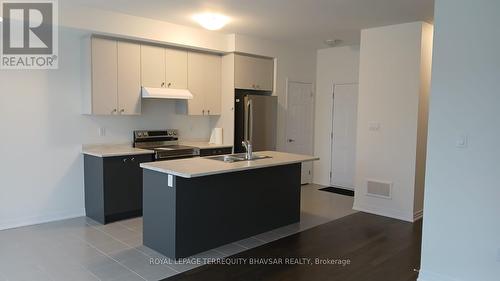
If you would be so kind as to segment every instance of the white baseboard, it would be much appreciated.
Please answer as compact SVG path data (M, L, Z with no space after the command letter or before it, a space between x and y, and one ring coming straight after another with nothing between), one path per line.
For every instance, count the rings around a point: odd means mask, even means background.
M26 226L33 225L55 221L85 216L85 209L81 209L77 210L62 212L57 212L41 215L21 218L17 218L9 220L0 221L0 230L4 230Z
M387 209L378 207L365 205L361 206L361 205L354 204L353 209L359 211L363 212L370 213L382 216L389 217L409 222L414 222L414 218L413 214L405 214L396 210Z
M416 280L419 281L464 281L458 279L447 276L440 274L423 270L420 270L418 279Z
M415 221L419 220L423 218L423 210L418 210L420 211L416 211L414 214L414 221Z

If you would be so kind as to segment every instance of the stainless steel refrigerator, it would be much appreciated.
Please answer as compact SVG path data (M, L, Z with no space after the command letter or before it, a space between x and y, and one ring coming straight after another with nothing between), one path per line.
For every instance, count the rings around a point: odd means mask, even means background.
M268 92L236 89L235 96L235 124L234 149L236 153L246 152L241 141L248 140L252 141L254 151L276 150L277 120L277 97Z

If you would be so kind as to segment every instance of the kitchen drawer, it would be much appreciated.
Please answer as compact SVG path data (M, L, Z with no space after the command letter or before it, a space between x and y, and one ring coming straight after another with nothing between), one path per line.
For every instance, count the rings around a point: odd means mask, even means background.
M200 149L200 156L209 156L220 155L231 154L232 152L232 147L226 147L222 148L216 148L204 149Z

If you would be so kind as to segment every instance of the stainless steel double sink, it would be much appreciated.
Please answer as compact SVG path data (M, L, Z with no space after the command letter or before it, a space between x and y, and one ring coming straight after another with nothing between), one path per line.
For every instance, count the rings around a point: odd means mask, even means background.
M225 162L230 163L246 161L252 161L256 160L272 158L273 157L262 155L258 155L254 154L251 159L248 159L246 154L245 153L241 153L239 154L235 154L216 156L206 157L204 158L208 159Z

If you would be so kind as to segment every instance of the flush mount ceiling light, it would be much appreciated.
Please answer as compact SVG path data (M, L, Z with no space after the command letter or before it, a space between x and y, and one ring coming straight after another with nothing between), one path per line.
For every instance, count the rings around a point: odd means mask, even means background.
M230 20L230 18L224 15L216 13L212 13L206 12L208 13L204 13L193 15L193 19L206 29L211 30L218 30L225 26Z

